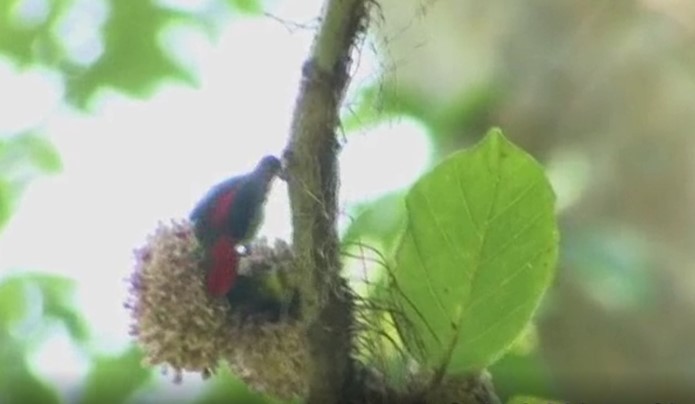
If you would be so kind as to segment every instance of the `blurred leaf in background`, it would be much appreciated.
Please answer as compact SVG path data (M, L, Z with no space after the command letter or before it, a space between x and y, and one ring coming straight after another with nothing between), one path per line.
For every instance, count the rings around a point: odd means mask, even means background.
M19 0L7 0L0 3L0 52L4 53L21 66L26 67L33 64L52 65L56 63L62 50L61 44L51 31L74 2L73 0L58 0L44 3L43 7L36 3Z
M102 87L111 87L132 96L144 97L151 94L155 85L164 80L171 79L193 83L193 78L189 72L174 61L160 43L160 32L171 25L182 24L202 24L203 21L191 15L166 9L153 0L120 0L109 2L110 9L101 32L103 39L103 53L91 64L84 68L72 66L67 84L67 97L80 107L85 107L92 96Z
M244 384L233 376L226 367L222 367L212 382L211 386L196 400L196 404L212 404L227 401L232 397L239 402L254 404L271 404L277 401L257 393L253 392Z
M58 325L67 328L77 343L83 342L87 337L87 328L80 315L75 311L72 295L75 285L69 280L61 277L34 273L25 273L7 277L0 281L0 396L3 402L37 402L56 403L60 401L56 386L34 373L28 358L31 352L51 334L54 326Z
M146 97L152 95L157 86L168 80L194 85L196 79L166 45L165 36L172 28L184 28L197 30L212 36L220 27L219 13L226 14L233 10L253 14L261 11L260 1L251 0L209 1L205 8L184 10L152 0L114 0L88 3L74 0L61 0L42 3L29 1L10 0L0 3L0 52L22 67L35 65L47 67L60 73L64 82L67 101L80 108L87 108L98 91L104 88L110 88L131 96Z
M109 402L118 403L124 402L139 389L152 381L152 372L142 366L143 355L137 347L130 347L119 355L97 355L92 359L91 368L84 381L84 385L79 402L85 404L103 403L106 397Z
M31 180L42 174L57 174L61 169L62 165L59 155L51 143L43 137L33 132L27 132L7 137L0 137L0 230L10 217L13 207L17 202L22 192Z
M95 97L104 89L111 89L131 97L148 98L167 81L195 84L196 78L170 40L171 33L177 29L194 29L212 39L233 14L258 15L264 8L259 0L213 0L201 7L187 8L155 1L117 0L94 2L63 0L44 2L10 0L0 2L0 54L2 62L9 62L23 71L37 67L44 73L55 73L61 83L64 104L86 110L94 104ZM69 278L16 268L0 278L0 402L18 403L31 402L51 403L66 402L124 402L153 387L153 371L142 366L142 354L134 346L117 352L106 352L96 348L101 342L92 334L75 301L76 283ZM17 133L0 128L0 230L9 221L27 186L41 175L60 173L63 164L57 150L43 133L46 117L38 117L30 128ZM90 365L84 380L70 381L37 372L32 360L33 354L59 331L64 330L72 343ZM205 401L228 400L236 395L246 401L265 402L260 396L251 394L243 385L228 374L212 382ZM74 383L76 387L65 392L66 382ZM27 94L12 94L21 98ZM40 246L36 246L36 253L40 254Z
M378 244L380 250L387 254L395 249L405 225L406 216L405 203L405 194L399 191L388 194L364 204L352 207L351 212L352 220L349 221L349 225L342 236L342 243L348 248L353 247L357 243L364 243L370 241Z

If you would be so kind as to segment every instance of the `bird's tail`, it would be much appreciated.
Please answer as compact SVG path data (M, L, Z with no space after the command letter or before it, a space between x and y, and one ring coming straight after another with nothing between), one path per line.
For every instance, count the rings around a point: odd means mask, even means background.
M207 277L207 288L209 293L214 296L219 297L226 295L231 290L235 283L238 271L239 255L236 249L236 242L232 239L228 237L220 237L213 245L210 251L211 252L210 259L211 263L210 270Z

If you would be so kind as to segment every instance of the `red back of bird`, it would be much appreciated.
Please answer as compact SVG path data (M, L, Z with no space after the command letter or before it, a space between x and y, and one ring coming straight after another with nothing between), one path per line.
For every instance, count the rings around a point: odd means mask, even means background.
M253 171L245 175L234 177L216 185L209 191L191 212L190 217L194 224L196 236L205 250L208 266L208 289L211 294L219 296L227 293L234 285L239 257L235 246L254 237L261 221L263 210L270 184L281 168L278 159L272 156L265 156Z

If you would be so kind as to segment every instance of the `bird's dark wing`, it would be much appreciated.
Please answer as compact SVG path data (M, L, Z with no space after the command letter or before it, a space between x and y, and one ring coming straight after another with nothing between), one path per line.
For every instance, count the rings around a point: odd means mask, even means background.
M266 198L267 186L264 182L254 181L254 177L249 177L249 180L245 181L237 188L238 192L234 195L234 208L227 219L227 229L232 237L239 242L245 242L254 237L257 230L262 219L263 206Z
M236 190L243 181L243 177L233 177L212 187L198 203L190 213L189 218L194 224L197 236L201 242L212 241L219 234L223 232L223 227L228 223L228 215L235 198Z

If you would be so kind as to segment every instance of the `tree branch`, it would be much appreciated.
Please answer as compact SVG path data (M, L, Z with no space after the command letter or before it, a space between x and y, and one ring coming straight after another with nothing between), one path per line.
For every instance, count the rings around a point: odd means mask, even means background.
M332 403L344 401L345 383L350 379L352 370L351 349L352 302L340 276L339 243L336 228L338 179L337 156L339 147L336 132L339 122L339 109L348 83L352 49L367 23L367 0L326 0L322 22L314 40L311 54L303 69L303 78L295 108L289 143L285 153L293 226L293 242L299 271L304 320L307 325L307 336L310 353L309 403Z
M293 222L293 244L296 262L297 283L302 299L302 316L306 326L309 351L309 403L343 403L355 401L429 403L444 400L468 403L499 403L489 379L478 375L449 379L425 392L413 391L402 395L383 385L383 390L367 391L356 380L364 377L365 368L359 368L352 360L353 300L340 274L339 242L336 228L338 179L337 155L339 150L336 131L339 124L339 111L348 83L352 52L359 37L367 27L369 6L375 0L326 0L321 26L315 37L310 56L303 67L303 77L294 112L289 142L284 154Z

